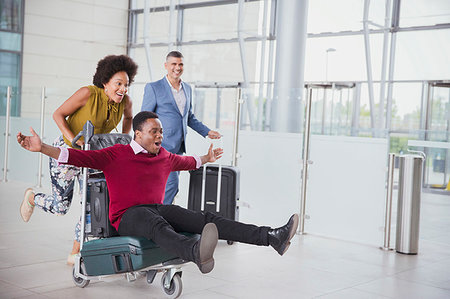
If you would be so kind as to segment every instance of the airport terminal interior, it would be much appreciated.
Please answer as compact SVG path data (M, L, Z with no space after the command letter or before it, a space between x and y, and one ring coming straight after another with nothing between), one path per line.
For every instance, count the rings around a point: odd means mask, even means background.
M446 0L340 0L0 0L0 298L175 298L179 289L181 298L450 298L450 2ZM81 87L91 85L98 61L108 55L127 55L138 64L137 74L128 90L134 116L142 109L145 84L162 79L167 74L164 63L170 50L183 53L183 81L192 87L192 111L199 120L223 136L218 140L205 139L189 127L185 143L187 155L204 155L211 143L224 149L223 157L214 164L233 167L239 171L237 218L241 222L278 227L284 225L293 213L300 214L299 226L287 252L282 256L269 247L219 241L215 253L215 266L212 272L202 275L194 263L184 265L174 294L164 286L163 272L159 272L152 283L147 283L147 273L137 270L123 274L91 276L87 286L80 287L78 274L85 270L66 264L74 236L74 229L82 210L82 193L77 182L71 207L65 216L54 216L36 208L29 222L22 221L19 211L26 188L50 193L49 158L22 149L15 139L18 131L28 135L30 126L50 145L61 133L52 117L55 110ZM179 188L174 204L188 208L191 172L181 172Z

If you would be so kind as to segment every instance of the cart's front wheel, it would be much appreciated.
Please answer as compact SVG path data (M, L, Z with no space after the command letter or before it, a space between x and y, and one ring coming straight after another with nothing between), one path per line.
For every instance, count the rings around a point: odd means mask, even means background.
M75 284L77 286L81 288L83 288L90 284L90 280L86 280L80 277L76 277L75 274L75 266L73 266L72 277ZM85 266L83 262L81 262L80 269L81 274L86 274L86 271Z
M170 287L168 288L165 287L164 284L166 277L170 273L166 272L162 275L161 286L163 290L167 297L172 299L177 298L181 295L182 289L182 282L181 277L179 273L176 273L173 277L170 283Z

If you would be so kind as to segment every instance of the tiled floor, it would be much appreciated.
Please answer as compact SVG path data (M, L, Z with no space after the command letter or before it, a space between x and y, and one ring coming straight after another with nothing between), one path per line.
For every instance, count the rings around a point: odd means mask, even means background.
M432 195L423 199L420 249L419 256L409 256L383 251L374 247L309 235L296 236L291 247L284 257L280 257L270 248L236 244L230 246L220 241L216 253L216 267L210 274L202 275L193 264L186 265L183 274L183 298L366 298L450 298L450 197ZM37 210L29 223L23 223L18 213L19 204L26 185L16 182L2 183L0 189L0 298L164 298L159 281L159 273L153 284L149 285L142 279L129 283L124 279L96 282L83 289L74 286L71 275L71 268L64 263L71 246L71 233L78 214L78 209L72 209L65 217L49 216Z

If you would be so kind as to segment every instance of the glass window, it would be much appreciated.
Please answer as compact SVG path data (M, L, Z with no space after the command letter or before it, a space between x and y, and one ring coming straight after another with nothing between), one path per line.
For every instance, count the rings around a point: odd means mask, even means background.
M397 42L395 72L395 80L445 80L450 78L450 55L448 55L450 52L450 29L444 29L440 30L433 30L406 32L400 32L397 36Z
M21 59L19 54L4 52L0 52L0 88L1 92L0 111L0 115L6 115L6 92L7 86L12 86L11 109L11 116L20 116L20 97L18 92L20 85L20 61Z
M184 56L184 71L183 78L185 81L192 82L198 81L203 82L207 81L208 82L214 81L221 82L235 82L242 81L242 68L240 58L239 45L236 43L224 43L222 44L215 44L184 46L180 49Z
M11 103L11 116L20 116L20 90L21 76L22 46L23 22L22 17L23 11L23 0L0 0L0 115L6 115L6 91L8 86L12 86Z
M22 32L22 16L23 0L0 0L0 30L3 30L17 32Z
M22 35L18 33L0 31L0 50L15 51L20 51L21 49L21 43Z
M402 1L400 7L400 27L421 26L432 25L439 24L450 23L450 1L446 0L429 0L425 1L421 0L410 0L406 1Z
M203 7L192 9L185 9L184 16L183 39L185 41L195 40L216 39L221 38L225 39L234 38L237 36L238 8L238 4L233 4L231 5L223 5L219 6Z
M168 39L169 35L169 31L170 23L169 25L170 17L170 11L163 11L161 12L151 12L149 15L149 22L148 35L150 43L166 43L170 41ZM144 42L144 14L136 14L137 20L136 43L141 44ZM175 32L177 28L173 28L173 32Z
M328 0L315 0L313 1L309 1L308 16L308 33L335 32L339 31L352 30L362 30L363 6L364 2L359 0L330 1Z
M422 83L396 83L393 88L392 107L392 130L396 131L411 132L417 132L420 128L421 101L422 95Z
M367 79L365 54L364 35L353 35L351 36L328 37L312 38L307 39L305 63L305 81L359 81ZM383 36L380 34L375 34L370 37L373 79L377 81L380 77L381 69L382 40Z

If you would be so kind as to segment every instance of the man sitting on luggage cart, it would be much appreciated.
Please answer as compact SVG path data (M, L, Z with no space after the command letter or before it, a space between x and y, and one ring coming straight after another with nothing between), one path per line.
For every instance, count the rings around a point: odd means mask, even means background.
M20 131L17 135L17 141L24 148L33 152L40 152L55 159L60 163L103 170L109 191L110 200L109 219L120 235L145 237L152 240L162 248L186 260L196 263L202 273L209 273L214 267L213 253L219 239L258 245L271 246L281 255L285 253L298 226L298 214L292 215L286 225L275 229L265 226L261 227L230 220L209 212L196 212L174 205L163 205L165 185L170 171L193 170L208 162L215 162L223 153L222 149L213 149L211 145L206 155L200 157L194 156L181 156L170 153L160 146L163 136L163 129L160 121L155 113L143 110L133 118L134 140L128 145L117 145L99 150L85 151L54 147L44 143L31 127L32 136L24 136ZM188 237L177 232L201 233L200 239Z

